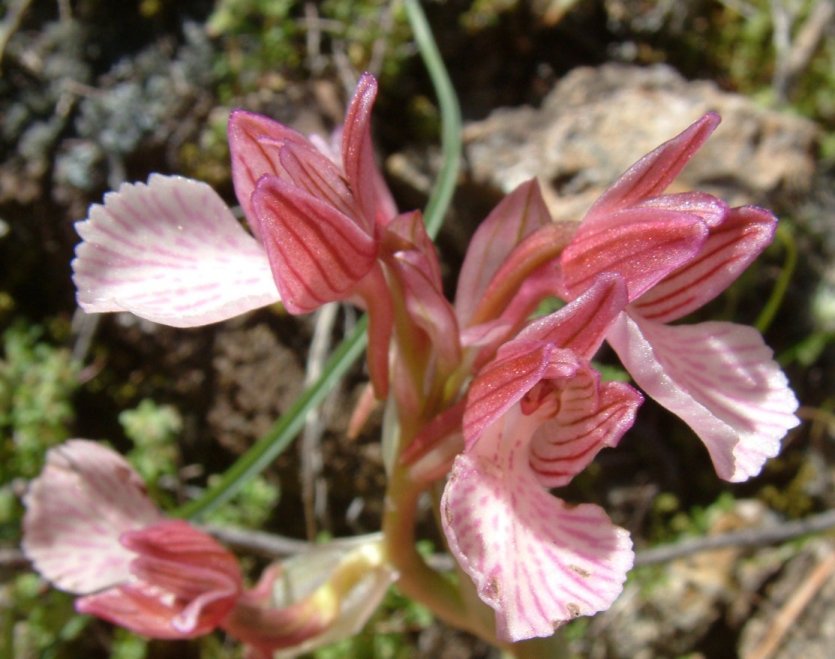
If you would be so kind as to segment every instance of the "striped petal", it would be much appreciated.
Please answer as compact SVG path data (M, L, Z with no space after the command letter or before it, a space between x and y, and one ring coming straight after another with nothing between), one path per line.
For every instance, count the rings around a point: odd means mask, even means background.
M493 277L515 247L536 230L551 222L550 215L543 199L536 178L520 185L500 202L480 225L470 241L460 272L455 300L457 314L462 325L466 326L476 309Z
M711 228L708 237L696 258L671 274L634 302L634 310L645 318L659 322L671 322L699 308L720 294L739 276L773 239L777 220L771 212L757 207L742 207L729 210L721 223Z
M441 505L443 527L452 553L475 584L480 598L495 610L498 637L514 642L534 637L549 636L561 624L580 615L588 615L609 607L618 595L634 559L627 531L613 525L601 508L593 505L570 505L551 495L542 486L526 460L520 459L519 452L526 449L530 431L520 417L510 412L490 430L490 437L479 443L477 452L467 452L457 457L443 495Z
M106 194L103 205L93 205L87 220L75 225L83 241L78 247L72 266L80 306L87 312L128 311L152 321L177 327L192 327L220 321L278 301L279 297L273 282L265 250L242 227L219 196L206 184L185 178L153 174L147 183L123 184L117 192Z
M556 417L545 422L533 435L530 452L530 463L541 485L547 488L553 488L565 485L589 464L602 448L616 446L625 432L633 425L637 410L642 401L642 396L630 386L613 382L600 384L598 373L587 366L579 369L564 384L559 396L559 411Z
M227 131L230 150L233 183L238 200L243 209L254 235L261 238L261 230L252 206L252 195L259 179L266 174L288 177L280 158L281 149L288 144L309 145L308 139L300 133L263 115L237 109L230 114Z
M264 231L264 240L275 280L283 302L290 313L304 313L314 310L326 302L345 299L351 295L356 285L371 269L377 258L377 242L352 219L326 203L279 178L267 176L260 181L253 196L255 212Z
M719 124L721 118L715 113L707 113L677 136L661 145L631 166L606 193L601 196L590 209L583 221L583 228L591 228L599 221L605 222L608 215L619 210L632 206L648 198L660 195L672 182Z
M147 496L141 478L119 454L97 443L84 440L71 440L48 451L45 467L40 476L31 482L24 498L25 506L23 550L39 573L59 588L77 594L84 594L111 587L129 578L129 565L135 555L119 542L122 534L159 521L161 514Z
M607 272L617 273L626 281L630 301L635 300L662 279L688 262L699 253L708 235L708 226L698 215L651 208L638 207L620 211L611 216L605 227L578 231L561 256L564 289L570 298L583 292L598 275Z
M376 224L384 225L394 217L378 216L377 201L378 192L388 190L384 185L380 186L381 177L376 167L370 129L371 113L377 93L377 83L372 75L365 73L360 78L353 96L347 110L342 135L342 150L343 165L346 177L360 211L357 220L368 233L373 233Z
M463 423L464 436L468 447L474 443L489 425L493 423L543 378L571 377L576 373L578 360L573 356L569 361L561 357L565 352L589 359L602 342L611 323L626 305L626 296L623 282L615 275L604 275L586 293L556 312L533 322L513 339L502 346L494 359L478 372L469 389Z
M799 423L796 417L797 401L785 377L759 333L754 328L723 322L708 322L695 325L669 326L624 313L616 321L607 338L634 379L651 397L686 421L706 445L719 477L734 482L743 481L759 473L765 461L779 452L781 440L788 430Z
M165 520L144 528L124 533L121 539L123 545L132 551L135 558L130 567L132 579L118 587L80 599L75 606L81 612L97 616L144 635L159 638L189 638L210 632L229 613L242 592L242 581L236 558L205 533L181 520Z

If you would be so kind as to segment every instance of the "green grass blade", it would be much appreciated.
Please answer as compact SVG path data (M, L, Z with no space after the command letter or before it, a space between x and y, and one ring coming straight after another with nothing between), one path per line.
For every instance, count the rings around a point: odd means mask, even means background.
M441 117L441 140L443 161L442 166L426 206L424 217L429 235L434 238L440 229L454 193L460 168L462 151L460 110L456 94L424 13L418 0L406 0L405 5L417 46L428 71L438 99Z
M798 255L796 243L790 226L786 223L780 223L777 228L776 237L782 244L785 250L785 259L779 275L775 283L769 298L755 321L755 327L763 334L768 330L784 300L788 287L797 265Z
M303 427L307 413L318 406L363 352L366 342L367 317L363 316L357 324L350 336L345 339L330 356L323 368L322 376L308 388L278 420L268 432L229 468L215 485L210 488L198 499L175 511L174 515L190 518L198 517L214 510L234 496L248 481L269 466L290 444Z

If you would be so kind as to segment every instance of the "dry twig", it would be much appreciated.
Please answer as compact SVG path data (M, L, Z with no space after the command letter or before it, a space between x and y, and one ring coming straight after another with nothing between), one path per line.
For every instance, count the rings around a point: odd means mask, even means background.
M299 451L301 466L301 486L305 518L306 534L309 540L313 540L317 533L317 519L322 518L325 512L324 505L327 494L326 483L321 477L322 464L321 439L325 429L325 422L334 399L335 390L328 398L322 407L309 413L305 421L305 426L299 445ZM308 356L305 378L305 386L309 386L319 378L331 345L332 333L338 310L337 303L330 303L317 310L313 336Z
M643 566L667 562L701 552L732 547L757 547L786 542L809 534L820 533L835 529L835 509L805 518L759 528L748 529L714 536L690 539L637 552L635 566Z
M10 3L7 10L6 15L0 25L0 69L2 69L2 63L5 50L9 40L19 27L25 13L31 4L33 0L19 0L16 2Z
M786 634L799 617L803 611L835 571L835 551L831 551L826 557L814 567L807 577L773 619L764 636L751 653L747 655L745 659L770 659L779 648Z

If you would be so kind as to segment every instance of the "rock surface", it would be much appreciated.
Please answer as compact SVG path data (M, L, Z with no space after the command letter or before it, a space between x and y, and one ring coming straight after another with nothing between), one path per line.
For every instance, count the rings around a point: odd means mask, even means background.
M465 149L472 181L506 193L528 178L539 177L552 212L557 219L579 219L592 202L633 162L679 132L707 111L718 111L724 120L713 137L694 158L675 184L681 189L697 187L713 192L736 204L757 203L779 206L781 198L794 197L810 191L815 169L814 153L819 135L815 124L799 117L762 108L746 97L721 91L713 81L687 81L669 67L662 65L644 68L609 63L598 68L578 67L557 84L539 108L527 107L495 110L487 119L467 125L465 132Z

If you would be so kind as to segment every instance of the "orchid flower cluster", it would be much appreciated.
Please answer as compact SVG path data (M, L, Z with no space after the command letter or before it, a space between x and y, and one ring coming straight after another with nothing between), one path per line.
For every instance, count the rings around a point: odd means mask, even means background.
M709 193L664 192L720 122L709 113L632 165L577 223L552 221L536 180L523 183L500 202L472 236L452 302L444 296L438 255L418 210L400 214L375 162L369 122L378 84L365 73L349 103L344 124L331 141L305 135L263 116L236 109L228 119L234 189L250 232L207 184L154 173L146 183L124 184L76 226L82 238L73 266L79 304L87 312L127 311L159 323L181 327L211 324L278 301L292 314L308 313L334 300L353 304L368 313L367 371L375 397L384 402L383 444L389 483L381 534L272 566L253 589L246 589L236 558L203 531L186 521L166 518L150 501L138 476L121 457L97 443L76 439L51 451L43 474L32 483L26 498L25 549L37 570L58 587L80 595L77 608L154 638L189 638L220 628L247 645L252 656L270 656L277 650L302 651L357 631L392 582L445 620L506 647L529 638L547 637L569 619L605 610L617 598L634 558L630 536L594 504L571 505L553 493L586 468L604 447L615 447L630 427L646 394L684 420L702 440L720 477L736 483L756 475L797 421L795 395L757 330L728 322L675 323L720 294L772 240L777 219L762 207L732 207ZM449 549L463 574L457 582L431 569L414 549L418 497L443 486L437 512ZM636 385L604 380L592 361L604 342L612 347ZM560 300L558 311L541 314L542 302Z

